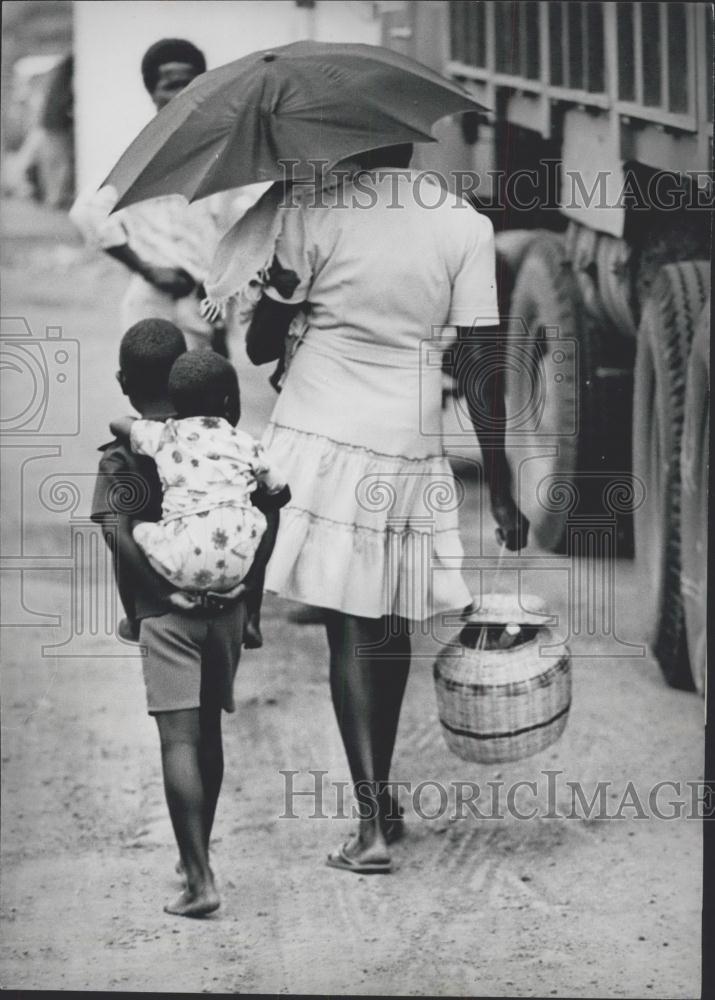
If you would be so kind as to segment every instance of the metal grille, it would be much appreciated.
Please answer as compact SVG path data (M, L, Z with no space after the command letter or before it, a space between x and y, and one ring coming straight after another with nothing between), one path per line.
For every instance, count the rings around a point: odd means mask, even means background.
M653 121L667 127L696 131L696 59L705 58L705 73L712 73L712 42L713 6L705 3L702 20L694 2L631 2L605 3L576 0L450 0L450 70L454 75L581 105L614 110L617 114ZM712 118L712 89L708 85L706 94L697 93L700 114ZM613 58L606 48L613 44Z
M480 0L450 0L450 26L451 58L468 65L478 67L486 67L486 5Z
M691 92L692 82L687 3L619 3L617 7L618 47L618 96L620 101L639 105L644 109L659 110L669 115L688 115L692 110L693 98ZM709 16L712 19L712 10L708 4Z
M549 4L550 80L552 85L572 90L601 94L604 90L604 47L603 4L595 2L584 3L552 0Z
M617 5L618 60L619 71L618 84L618 92L620 100L629 101L634 101L636 96L635 83L634 38L634 17L633 4L624 2Z
M713 32L714 28L713 19L713 8L711 4L706 5L706 55L705 59L706 87L707 117L709 122L712 123L713 117Z
M513 2L498 0L494 4L495 40L496 46L495 59L497 72L531 80L539 80L540 72L539 4L530 0L517 0Z

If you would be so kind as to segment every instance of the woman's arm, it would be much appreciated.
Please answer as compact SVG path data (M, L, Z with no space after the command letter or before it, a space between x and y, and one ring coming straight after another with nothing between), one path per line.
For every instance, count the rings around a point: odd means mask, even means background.
M492 512L498 526L497 537L510 550L520 549L527 544L529 521L520 511L513 497L512 476L505 449L506 412L504 396L504 374L503 337L498 327L480 328L458 327L458 348L456 352L455 374L460 393L466 400L471 421L481 446L485 478L489 489ZM475 378L479 372L490 372L490 375L477 383Z
M189 295L197 286L194 278L181 268L153 265L141 259L127 243L122 245L104 248L105 253L123 264L132 271L138 274L155 287L175 299L183 298Z

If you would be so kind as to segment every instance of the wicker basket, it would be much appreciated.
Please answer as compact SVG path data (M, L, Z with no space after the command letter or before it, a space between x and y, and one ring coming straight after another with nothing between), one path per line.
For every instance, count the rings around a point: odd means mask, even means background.
M571 700L571 663L568 648L555 642L554 635L546 623L541 600L522 597L522 602L537 609L526 613L510 595L497 594L482 608L470 615L465 626L440 653L434 664L434 677L439 716L446 742L450 750L464 760L486 763L511 761L530 756L542 750L557 740L566 726ZM474 635L486 626L501 627L508 624L519 624L528 639L509 649L475 648Z

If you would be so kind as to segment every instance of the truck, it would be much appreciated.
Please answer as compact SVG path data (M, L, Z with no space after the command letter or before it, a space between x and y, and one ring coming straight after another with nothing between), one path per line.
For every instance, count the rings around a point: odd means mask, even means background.
M520 504L531 521L532 539L546 551L566 551L576 538L587 545L588 525L605 517L617 520L616 547L602 557L634 556L649 602L648 642L670 686L703 692L705 683L711 211L712 207L713 8L709 3L567 2L560 0L410 0L378 4L384 45L425 63L463 85L487 110L444 121L434 130L439 144L420 146L418 167L437 172L493 220L497 251L497 281L506 354L507 444Z

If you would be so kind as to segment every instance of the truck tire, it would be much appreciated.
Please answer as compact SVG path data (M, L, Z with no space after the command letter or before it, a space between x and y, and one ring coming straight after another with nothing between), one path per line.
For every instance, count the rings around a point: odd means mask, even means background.
M623 336L634 339L637 332L634 307L633 254L631 247L622 240L606 235L601 235L596 254L597 261L599 290L603 307L615 330Z
M681 554L682 569L681 584L690 667L695 687L703 695L705 691L707 620L707 574L709 415L710 304L708 300L698 322L692 345L687 371L684 408L684 418L681 457L681 519L682 523Z
M602 236L595 231L571 221L566 236L566 253L574 274L580 298L588 314L595 322L599 328L610 328L611 323L604 307L600 293L597 257L598 249Z
M653 600L644 602L651 609L646 637L668 683L675 688L693 690L693 682L688 660L680 577L681 569L681 499L680 460L684 410L686 364L696 320L702 310L709 280L709 265L704 262L685 262L664 266L657 275L651 294L644 305L638 334L634 386L633 431L633 471L645 487L645 502L634 512L635 548L640 575Z
M587 435L577 432L592 425L587 416L595 367L591 327L583 318L574 276L567 259L563 238L551 233L542 233L522 261L513 295L507 341L506 393L507 411L507 449L521 508L531 522L531 537L544 549L558 550L562 545L573 492L572 478L582 462L581 453L587 446Z

